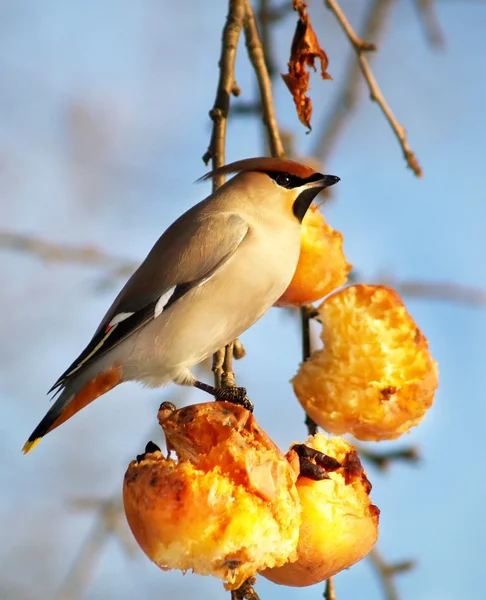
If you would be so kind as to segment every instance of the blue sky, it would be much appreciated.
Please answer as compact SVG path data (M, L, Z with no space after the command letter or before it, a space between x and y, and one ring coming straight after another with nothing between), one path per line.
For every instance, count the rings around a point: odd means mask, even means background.
M208 111L214 101L221 28L226 11L225 1L173 3L110 0L69 3L58 0L6 0L0 8L0 228L34 234L59 243L95 244L111 253L139 260L173 219L209 191L208 185L192 184L206 170L201 160L209 139ZM418 181L405 166L398 144L376 105L365 98L324 169L341 177L333 202L324 210L330 224L344 234L346 255L365 280L374 282L385 272L402 281L417 279L486 287L485 184L486 129L484 61L485 4L479 1L443 0L437 9L448 42L445 51L430 50L411 2L396 3L387 36L374 63L374 72L391 107L407 129L410 142L424 168L425 178ZM109 497L120 489L126 465L153 435L157 406L175 390L151 391L129 384L120 387L47 437L29 457L22 457L19 449L48 406L45 391L84 346L123 281L104 286L102 269L44 262L0 248L0 338L0 448L2 452L0 508L0 597L10 600L34 600L53 597L93 525L93 515L72 511L69 501L80 496ZM425 460L419 467L395 465L386 476L369 469L374 502L382 509L380 547L389 559L415 558L418 568L398 580L403 600L444 600L485 597L486 587L482 573L486 551L486 528L481 518L486 493L481 456L486 452L485 358L486 310L442 302L409 299L406 304L429 341L440 368L440 386L434 406L418 429L390 447L417 443ZM237 365L238 381L250 389L259 422L282 448L305 437L301 411L288 384L301 358L298 324L275 308L242 337L249 355ZM225 598L219 581L158 571L140 552L130 561L115 540L109 542L97 564L85 597L90 600L140 596ZM307 135L295 116L292 100L280 81L274 94L280 124L293 132L300 155L309 152L342 80L350 47L322 2L312 1L309 9L322 44L329 54L333 83L313 77L314 133ZM364 562L335 578L339 600L382 597L370 567ZM260 123L233 120L228 131L228 160L262 154ZM257 588L263 600L321 598L321 588L285 589L261 580ZM292 15L274 30L277 66L284 72L295 21ZM242 46L237 63L237 79L246 100L253 96L256 86ZM357 3L350 0L341 3L355 26L361 21ZM203 401L200 393L192 392L184 401Z

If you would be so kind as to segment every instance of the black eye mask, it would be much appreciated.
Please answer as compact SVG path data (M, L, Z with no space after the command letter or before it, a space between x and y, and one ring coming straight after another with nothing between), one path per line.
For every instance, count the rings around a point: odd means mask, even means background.
M324 176L319 173L315 173L307 178L302 178L288 173L282 172L269 172L268 174L270 178L274 180L279 186L287 189L291 189L295 188L300 187L308 183L322 179Z

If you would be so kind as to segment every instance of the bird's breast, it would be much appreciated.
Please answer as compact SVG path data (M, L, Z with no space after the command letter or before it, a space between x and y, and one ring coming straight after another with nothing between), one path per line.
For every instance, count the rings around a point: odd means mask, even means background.
M218 349L233 341L262 317L284 292L293 277L300 253L300 231L285 235L276 230L272 236L256 228L250 228L249 233L231 257L205 282L189 292L141 330L137 337L137 348L133 358L138 362L144 360L144 370L152 376L157 370L172 374L199 363Z

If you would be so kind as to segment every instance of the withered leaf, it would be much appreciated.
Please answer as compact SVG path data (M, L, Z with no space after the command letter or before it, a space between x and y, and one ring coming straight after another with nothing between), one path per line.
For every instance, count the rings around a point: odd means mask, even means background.
M310 74L307 68L311 67L316 71L315 61L319 59L321 68L321 75L323 79L333 79L327 72L328 58L325 51L321 48L304 5L298 6L299 18L292 43L290 60L288 64L288 74L282 74L283 79L293 97L299 119L311 131L312 102L308 95Z

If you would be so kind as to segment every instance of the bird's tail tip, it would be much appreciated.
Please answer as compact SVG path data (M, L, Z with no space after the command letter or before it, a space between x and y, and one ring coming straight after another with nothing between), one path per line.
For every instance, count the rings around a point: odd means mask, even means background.
M22 448L22 452L25 456L26 455L32 450L35 448L42 438L38 437L31 440L30 438L27 442L26 442Z

